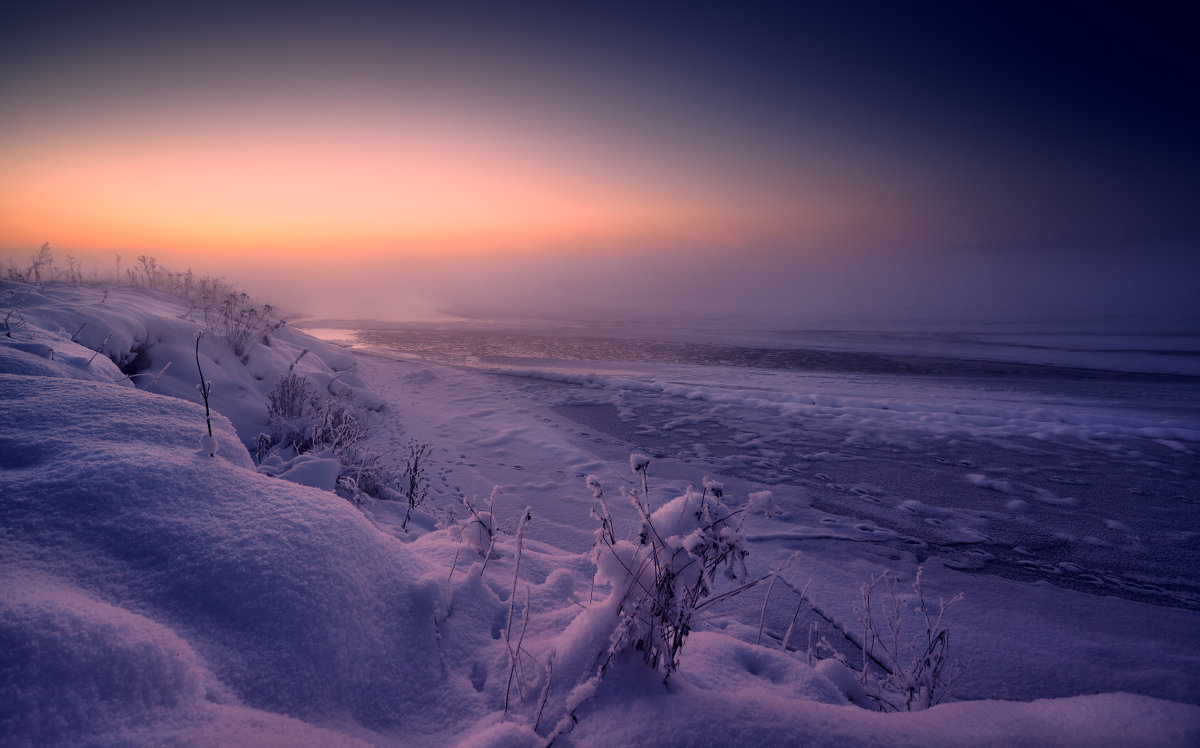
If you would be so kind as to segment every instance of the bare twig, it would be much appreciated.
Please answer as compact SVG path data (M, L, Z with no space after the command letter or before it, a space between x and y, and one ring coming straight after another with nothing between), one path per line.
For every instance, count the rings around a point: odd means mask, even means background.
M811 577L804 587L800 592L800 601L797 605L794 614L782 640L782 649L786 651L797 619L802 605L812 581Z
M488 511L489 521L486 525L476 512L476 519L487 532L489 543L484 559L480 569L481 575L493 555L495 544L495 539L496 529L495 525L494 502L496 496L499 490L499 486L494 486L488 500Z
M154 374L150 382L146 384L144 389L149 390L158 380L167 369L169 369L173 362L168 360L158 372Z
M511 633L521 556L523 551L523 542L525 530L531 518L531 509L527 506L517 529L513 584L510 595L508 615L504 636L510 659L510 669L505 698L505 713L508 713L511 689L515 673L518 667L522 643L529 616L529 603L531 595L527 587L527 597L524 615L524 623L515 650L512 643ZM524 677L518 677L518 692L524 700L522 683Z
M206 416L206 423L209 437L213 436L211 424L211 416L209 406L209 396L211 385L205 380L201 365L199 354L199 349L200 339L203 337L204 331L197 331L195 338L195 357L198 371L200 378L200 383L199 387L204 401Z
M88 361L89 368L94 358L102 352L104 347L112 336L112 330L108 334L98 347L95 350L95 351Z
M550 693L553 675L554 653L552 653L547 663L546 670L546 680L540 698L533 729L536 732L539 728L548 699Z

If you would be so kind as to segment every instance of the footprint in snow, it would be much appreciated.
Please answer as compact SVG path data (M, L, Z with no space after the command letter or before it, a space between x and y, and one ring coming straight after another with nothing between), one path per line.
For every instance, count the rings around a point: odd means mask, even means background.
M481 662L473 662L471 668L470 680L476 692L482 692L486 682L486 668Z

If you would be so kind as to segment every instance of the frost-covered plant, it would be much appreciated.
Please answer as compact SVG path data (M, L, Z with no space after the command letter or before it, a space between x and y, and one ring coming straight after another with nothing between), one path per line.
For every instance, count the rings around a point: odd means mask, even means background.
M427 473L428 459L432 450L431 445L413 439L408 442L402 474L397 480L400 490L407 502L407 508L401 527L406 530L413 509L422 503L428 495L429 481Z
M516 675L519 694L524 698L524 671L520 668L524 637L528 625L530 610L530 594L527 589L526 602L522 618L523 622L519 637L514 645L512 633L516 599L525 530L532 517L531 509L527 506L518 525L515 542L513 582L509 598L508 616L503 635L510 662L508 681L505 696L505 714L509 709L512 684Z
M617 604L618 625L612 636L609 657L629 648L640 652L645 662L668 677L678 668L681 650L692 628L695 615L706 606L744 590L761 580L748 583L745 561L748 552L741 524L745 509L732 509L723 503L723 485L705 477L702 492L689 486L684 494L651 513L648 495L648 471L650 459L637 453L630 460L634 474L640 478L641 490L624 491L641 520L636 542L616 539L600 481L589 475L586 482L601 505L593 514L602 520L593 551L597 581L611 585ZM723 594L712 596L718 573L741 585Z
M493 555L496 539L497 530L494 517L494 503L501 490L500 486L494 486L489 496L486 509L478 508L464 497L463 502L470 516L460 525L458 533L463 546L471 549L484 558L482 570Z
M4 269L4 279L8 281L23 283L27 281L22 270L18 268L14 260L10 258L6 261Z
M651 460L647 455L640 453L633 453L630 457L630 466L635 476L639 476L641 481L641 494L639 499L634 491L628 494L643 504L643 513L649 513L648 480L648 470Z
M354 502L356 506L361 506L365 501L365 497L392 498L388 484L390 475L377 454L363 451L359 453L356 461L348 462L342 459L342 469L337 482L337 493L345 498Z
M146 255L138 255L137 261L143 284L146 288L155 288L158 284L160 273L165 272L158 264L156 258Z
M260 457L280 443L291 448L297 453L328 451L346 463L358 460L360 456L354 449L367 438L367 427L352 406L339 399L320 395L306 376L290 371L280 376L268 397L268 431L261 435L259 447Z
M78 259L68 253L67 257L68 265L68 282L73 286L77 288L80 286L83 280L81 265Z
M459 556L464 549L472 551L484 559L480 569L480 575L493 555L498 531L494 517L494 507L495 499L502 491L501 486L493 486L487 502L486 509L476 507L471 501L463 497L462 502L468 513L468 517L458 522L447 525L461 543L455 554L448 579L453 578ZM448 514L453 519L453 512Z
M257 305L247 294L230 292L221 297L206 304L204 311L206 326L215 334L228 340L237 356L244 356L270 333L286 324L276 317L274 308L269 304Z
M399 498L391 486L399 479L383 463L378 455L364 448L369 432L364 420L351 405L340 399L322 395L307 377L289 368L277 381L268 396L266 430L258 436L257 458L260 463L277 448L287 448L296 454L322 453L337 460L343 466L337 484L338 494L361 505L364 496L391 499Z
M593 557L601 546L608 547L615 545L616 541L615 529L609 507L605 498L602 485L597 477L592 474L588 474L585 479L586 484L599 504L590 508L589 515L600 523L596 530L593 545ZM594 600L595 577L594 575L589 593L589 604Z
M277 444L284 444L298 453L309 451L314 447L312 430L320 405L317 391L306 376L289 371L281 375L268 395L267 412L268 431L260 437L259 454L260 461L267 450Z
M93 354L88 361L86 365L90 367L95 358L102 353L109 340L111 339L113 333L111 329L101 343L93 350Z
M311 441L315 449L329 449L337 458L357 458L354 449L368 436L368 430L362 420L349 405L335 399L331 399L320 406L316 412L317 419L311 430Z
M38 251L31 256L31 264L26 274L26 278L31 279L34 284L38 285L42 285L44 281L50 279L53 274L54 259L50 243L46 242L41 245ZM43 273L48 277L43 279Z
M53 252L48 242L42 244L38 250L30 255L30 265L24 268L17 265L15 260L9 259L6 265L4 275L7 280L16 282L42 286L46 281L53 280L55 275Z
M5 302L9 307L3 321L5 329L5 336L11 338L13 331L27 323L19 311L20 306L33 289L29 288L18 299L16 296L16 289L11 289L6 291L3 297ZM16 320L13 320L15 314Z
M943 700L962 667L951 657L949 632L943 621L946 608L964 598L961 593L950 600L939 599L936 611L926 601L922 585L922 570L918 569L912 586L914 595L904 596L897 593L897 580L886 572L874 577L861 588L861 607L859 615L863 633L863 666L858 678L864 689L883 711L924 710ZM910 610L916 610L917 631L905 632L904 623L912 617ZM882 591L883 601L877 606L875 592Z
M748 495L747 511L752 512L761 512L768 518L774 516L778 511L774 501L772 492L768 490L753 492Z
M389 491L388 482L392 477L390 470L378 454L364 452L357 463L350 466L350 470L356 477L356 481L361 491L367 495L379 498L393 498Z
M318 404L317 392L306 376L289 371L280 376L272 390L268 395L268 418L280 421L290 421L311 416L316 411Z
M151 389L158 380L170 367L174 362L168 361L156 372L150 371L131 373L124 376L114 381L119 382L128 380L141 388L147 391ZM197 388L205 398L207 412L207 393L205 391L205 385L197 385ZM148 377L149 381L144 384L138 384L138 379ZM206 383L209 392L211 392L211 380Z

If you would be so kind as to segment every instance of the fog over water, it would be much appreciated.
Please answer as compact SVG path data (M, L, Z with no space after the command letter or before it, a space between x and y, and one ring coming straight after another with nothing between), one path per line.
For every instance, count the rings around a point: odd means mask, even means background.
M553 321L752 321L810 329L841 326L944 328L1015 323L1059 323L1069 329L1087 328L1097 331L1195 332L1200 329L1200 302L1193 288L1200 271L1194 259L1180 252L1152 251L1138 254L995 248L979 250L891 253L870 250L840 255L750 251L707 256L681 252L587 256L425 260L381 259L317 269L291 267L285 262L269 268L234 268L238 278L255 292L303 315L323 318L397 320L430 318L434 311L474 318L529 318Z

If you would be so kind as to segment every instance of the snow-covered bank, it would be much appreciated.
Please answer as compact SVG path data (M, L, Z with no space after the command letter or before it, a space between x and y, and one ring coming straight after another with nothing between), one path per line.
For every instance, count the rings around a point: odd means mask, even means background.
M176 399L97 383L8 375L3 380L4 497L4 586L6 671L30 682L8 680L11 736L39 742L67 740L78 731L131 726L168 708L190 716L202 702L253 704L258 709L323 721L347 718L377 727L415 722L409 711L425 719L447 693L434 660L430 591L419 586L428 564L373 528L352 505L327 493L256 475L245 450L233 447L214 460L195 448L204 415L196 406ZM218 437L236 443L227 421L218 417Z
M296 332L278 331L243 362L206 336L200 349L206 376L213 379L217 457L198 452L205 416L192 379L196 328L177 301L135 291L56 287L26 297L23 326L0 342L0 741L7 745L78 744L297 745L384 744L539 745L562 724L558 745L666 744L919 745L1185 745L1200 740L1200 707L1145 696L1113 694L1021 703L990 701L944 704L921 714L885 715L852 706L831 679L773 639L751 644L763 597L758 591L692 635L669 688L632 653L620 659L588 699L573 689L594 675L594 662L610 643L599 612L610 590L592 586L590 497L581 476L593 472L614 487L627 479L628 443L563 419L546 388L576 397L569 383L507 378L376 356L353 357ZM397 529L393 502L367 501L366 514L334 494L258 473L244 444L264 425L266 392L303 349L305 372L322 383L353 381L353 395L386 404L373 425L382 451L416 436L435 445L433 508L449 509L455 497L484 497L494 484L506 487L497 502L498 548L488 562L462 543L452 521L435 530L433 513L422 514L413 534ZM873 566L841 547L806 548L806 570L832 614L849 621L856 585ZM89 350L104 338L70 340L82 316L130 342L111 352L140 350L147 372L173 361L149 393L131 386L118 366ZM856 531L852 524L826 525L790 493L784 519L747 520L759 566L791 551L766 534L823 527L832 536ZM696 460L655 460L656 506L697 475ZM518 568L512 525L525 504L535 514ZM1166 609L1156 630L1176 639L1193 612ZM1176 666L1157 659L1147 664L1163 678L1179 677L1195 653L1182 645ZM1064 653L1029 653L1068 667L1090 644L1084 635ZM529 611L514 667L507 636ZM729 495L745 497L752 481L733 477ZM953 571L933 573L939 591L955 583ZM1107 658L1118 641L1106 638L1093 658ZM1139 603L1120 601L1110 612L1122 616ZM1185 684L1175 689L1188 701L1197 689ZM562 711L574 703L577 725Z
M0 310L9 315L6 321L6 346L0 349L5 371L113 382L200 403L195 342L196 332L207 331L199 346L200 364L214 391L214 404L232 421L242 441L251 447L266 421L268 394L280 373L292 366L324 387L353 391L357 383L351 371L354 359L344 351L284 325L271 331L264 341L238 356L228 342L208 331L203 310L169 293L130 287L54 285L41 289L0 281Z

